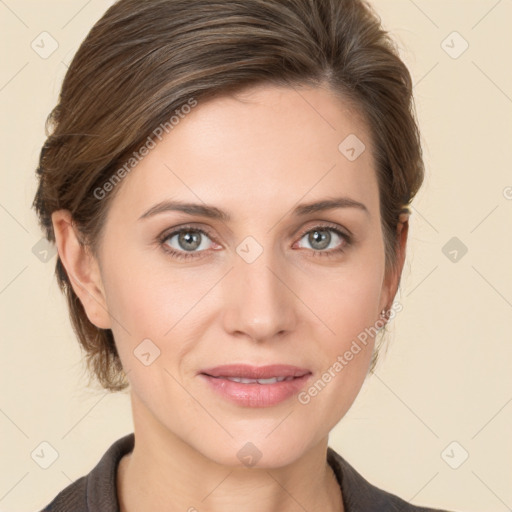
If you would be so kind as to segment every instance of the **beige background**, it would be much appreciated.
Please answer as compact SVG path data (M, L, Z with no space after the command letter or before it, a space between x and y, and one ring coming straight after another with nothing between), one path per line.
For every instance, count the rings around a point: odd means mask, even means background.
M424 187L414 204L407 260L398 297L405 309L392 321L387 354L383 353L375 376L368 379L351 410L331 434L330 443L371 482L414 503L461 511L503 512L512 509L512 348L510 332L512 305L512 150L511 0L373 0L385 24L398 41L414 78L417 107L423 137L427 174ZM0 511L18 512L39 510L69 483L90 471L113 441L133 430L127 393L110 395L99 389L87 388L81 356L67 317L67 311L53 276L55 255L45 263L35 256L41 236L31 204L36 186L34 171L44 135L43 122L56 100L64 72L80 41L110 3L100 0L28 1L0 0L2 63L0 74L0 110L2 114L0 217L2 238L0 292L2 326L0 424ZM56 461L43 470L30 455L45 440L59 453ZM467 253L453 262L442 251L453 236L467 247ZM45 37L45 50L51 49L50 36L38 36L46 30L59 44L55 52L43 59L30 45ZM449 466L459 464L466 451L470 456L456 470ZM470 47L459 56L466 40Z

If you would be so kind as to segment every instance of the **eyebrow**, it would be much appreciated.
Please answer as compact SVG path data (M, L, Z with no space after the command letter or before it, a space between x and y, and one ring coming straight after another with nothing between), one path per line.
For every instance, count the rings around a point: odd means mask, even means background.
M231 221L232 217L229 213L214 206L196 203L191 203L173 200L165 200L150 208L140 216L138 220L142 220L164 212L173 211L182 212L191 215L203 216L208 218L227 222ZM304 216L309 214L332 209L341 208L354 208L364 212L370 217L369 211L364 204L348 197L335 197L309 203L302 204L298 206L292 211L292 215L297 216Z

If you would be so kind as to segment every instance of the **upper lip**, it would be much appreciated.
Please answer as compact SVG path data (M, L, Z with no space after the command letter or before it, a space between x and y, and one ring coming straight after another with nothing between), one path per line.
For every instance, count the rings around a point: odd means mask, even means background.
M261 379L276 377L301 377L311 373L308 369L302 368L296 366L279 364L263 366L254 366L246 364L235 364L231 365L224 365L202 370L200 373L215 377L233 377L238 378Z

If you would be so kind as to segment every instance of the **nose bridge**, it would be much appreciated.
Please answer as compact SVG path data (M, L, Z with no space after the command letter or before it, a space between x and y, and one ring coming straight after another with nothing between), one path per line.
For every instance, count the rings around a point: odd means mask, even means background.
M228 296L229 310L226 315L227 329L232 332L242 332L256 340L262 340L270 338L281 332L293 329L295 319L294 302L294 295L286 285L286 274L275 253L271 248L265 248L254 239L248 237L236 249L237 253L227 290Z

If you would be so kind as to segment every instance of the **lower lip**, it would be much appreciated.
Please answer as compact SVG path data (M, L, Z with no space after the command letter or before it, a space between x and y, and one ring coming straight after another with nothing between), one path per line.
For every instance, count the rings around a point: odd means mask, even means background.
M203 374L199 375L206 380L213 389L215 391L224 397L240 406L251 407L269 407L280 403L288 399L299 392L304 386L311 374L309 374L286 381L278 382L271 384L261 384L257 383L249 384L238 383L224 378L218 378Z

